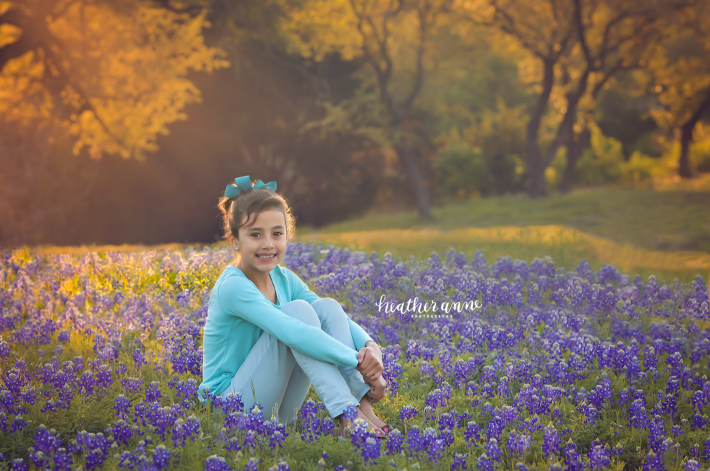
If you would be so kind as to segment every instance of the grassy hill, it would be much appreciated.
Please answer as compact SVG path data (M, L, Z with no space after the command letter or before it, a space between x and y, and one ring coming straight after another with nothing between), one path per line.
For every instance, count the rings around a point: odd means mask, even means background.
M552 195L547 198L532 200L523 195L478 199L432 208L433 221L422 221L414 210L392 214L373 212L363 217L319 228L298 227L298 240L315 241L382 253L389 251L396 257L426 257L435 249L442 257L452 247L472 257L476 250L481 250L490 264L499 257L509 255L529 262L536 257L552 256L558 266L573 268L585 257L596 270L606 263L613 263L623 271L645 277L654 274L660 279L689 281L698 273L707 280L710 269L710 174L699 179L681 184L666 183L656 188L604 188L581 190L565 195Z
M671 281L674 277L685 283L699 274L707 281L710 274L710 173L693 180L678 182L671 180L659 182L652 188L603 188L579 190L566 195L554 194L546 198L531 200L523 195L506 196L478 199L432 208L432 221L421 221L415 211L392 213L372 212L365 216L316 229L298 225L297 241L315 241L356 250L375 251L381 255L389 251L397 258L427 258L434 249L443 258L451 247L468 255L469 259L480 249L490 264L502 255L531 262L536 257L551 256L558 267L573 268L585 257L594 270L606 263L612 263L625 273L641 275L645 279L652 274L662 281ZM87 251L138 250L176 247L180 244L166 244L161 246L134 245L65 247L45 246L33 248L45 253L82 253Z

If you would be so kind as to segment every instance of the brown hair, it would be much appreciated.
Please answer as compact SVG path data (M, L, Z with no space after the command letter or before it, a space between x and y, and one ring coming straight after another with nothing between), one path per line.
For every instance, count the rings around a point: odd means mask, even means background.
M281 211L284 215L286 223L286 227L287 241L291 241L295 235L295 220L291 208L284 197L274 191L266 189L253 189L240 194L233 198L229 198L222 196L219 201L218 206L222 214L223 239L229 240L231 234L238 240L239 229L242 225L241 222L245 214L248 215L245 224L249 221L252 214L256 213L254 220L247 227L252 225L259 214L263 211L274 209ZM231 184L236 187L235 183Z

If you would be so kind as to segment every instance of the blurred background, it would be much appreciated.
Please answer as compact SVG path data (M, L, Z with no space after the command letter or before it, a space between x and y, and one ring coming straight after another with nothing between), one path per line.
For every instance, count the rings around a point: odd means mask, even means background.
M706 267L710 245L710 0L182 0L0 0L0 246L46 245L212 243L220 238L217 201L230 181L242 175L278 183L278 190L293 206L301 235L344 231L485 228L495 231L467 241L500 240L501 228L536 228L541 239L547 233L618 244L614 250L647 250L634 256L648 260L651 252L692 252L697 267Z

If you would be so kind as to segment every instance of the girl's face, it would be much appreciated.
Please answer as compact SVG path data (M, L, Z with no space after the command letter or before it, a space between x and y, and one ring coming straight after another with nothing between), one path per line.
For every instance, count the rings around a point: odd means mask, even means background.
M258 214L255 221L248 227L239 227L239 241L232 237L232 244L238 246L242 259L241 263L242 271L251 270L267 273L273 269L285 255L287 242L285 214L277 210L267 210ZM246 223L247 215L242 218L242 223Z

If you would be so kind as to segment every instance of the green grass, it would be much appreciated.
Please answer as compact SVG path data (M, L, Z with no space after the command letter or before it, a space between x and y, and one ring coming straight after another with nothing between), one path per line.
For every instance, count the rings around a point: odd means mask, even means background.
M659 191L651 189L592 189L579 191L566 195L555 195L545 198L533 200L521 195L484 198L433 208L432 213L434 220L430 222L420 220L415 210L392 214L371 214L364 217L322 227L317 230L307 227L299 228L300 235L388 229L409 229L423 227L450 229L469 227L524 226L553 224L566 226L623 243L629 243L646 249L667 251L690 250L710 253L710 191Z
M707 281L710 270L710 191L675 188L664 191L649 189L591 189L533 200L521 195L478 199L432 208L433 221L421 221L416 211L393 213L371 213L364 217L326 226L318 229L299 227L297 240L318 241L336 246L376 252L382 255L389 251L397 258L428 257L434 249L443 258L451 247L472 257L479 249L490 263L505 255L530 262L537 257L551 256L558 267L573 268L585 257L594 269L599 269L605 263L612 263L633 277L636 273L646 279L653 274L660 280L669 282L676 278L686 283L699 274Z
M400 260L412 255L421 260L436 250L443 259L450 248L463 252L470 258L480 249L490 264L502 255L531 262L534 258L550 256L560 268L573 269L585 257L594 270L606 263L612 263L623 272L633 276L638 273L645 280L652 274L665 283L677 278L682 282L692 281L699 273L707 282L710 272L710 173L688 182L666 182L656 188L604 188L581 190L565 195L554 194L546 198L532 200L522 195L478 199L432 208L433 221L422 221L414 210L397 213L372 212L366 216L316 229L298 225L296 241L316 241L357 250L374 251L381 255L389 251ZM179 243L153 247L136 245L65 247L44 246L33 249L46 253L78 253L107 250L144 250L175 247Z

